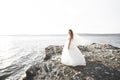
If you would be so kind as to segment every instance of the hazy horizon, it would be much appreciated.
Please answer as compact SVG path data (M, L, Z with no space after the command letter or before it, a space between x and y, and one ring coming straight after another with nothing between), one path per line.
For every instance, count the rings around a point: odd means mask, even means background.
M0 35L1 36L66 36L68 34L15 34L13 35ZM112 33L108 34L110 33L105 34L91 33L74 33L82 36L120 36L120 33Z

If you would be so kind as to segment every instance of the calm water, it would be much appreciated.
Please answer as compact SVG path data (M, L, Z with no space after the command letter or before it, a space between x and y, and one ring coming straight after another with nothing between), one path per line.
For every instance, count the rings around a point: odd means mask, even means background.
M5 76L7 77L6 80L20 80L25 76L25 72L31 65L42 61L44 56L44 49L49 45L63 45L65 42L66 38L65 34L64 36L0 36L0 75L1 80L2 78L1 76ZM85 39L90 41L90 43L104 43L111 44L115 46L120 47L120 35L116 36L114 35L104 36L106 35L101 36L97 36L99 35L93 36L88 35L84 36L81 36Z

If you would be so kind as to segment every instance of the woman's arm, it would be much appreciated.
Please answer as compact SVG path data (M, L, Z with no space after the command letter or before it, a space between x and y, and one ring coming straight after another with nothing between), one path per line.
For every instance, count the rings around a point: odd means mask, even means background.
M72 38L70 38L69 41L68 45L68 49L70 49L71 42Z

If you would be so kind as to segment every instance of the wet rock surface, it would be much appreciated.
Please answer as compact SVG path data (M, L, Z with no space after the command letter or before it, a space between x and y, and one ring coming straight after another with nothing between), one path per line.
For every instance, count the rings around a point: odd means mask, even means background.
M45 57L43 62L41 63L36 64L30 67L26 72L26 77L22 80L120 80L120 48L115 47L109 44L100 44L94 43L89 45L83 46L78 46L78 47L85 56L86 62L86 66L75 66L77 67L68 66L61 64L60 60L60 56L62 52L63 46L61 46L51 45L46 48L45 49L46 56Z

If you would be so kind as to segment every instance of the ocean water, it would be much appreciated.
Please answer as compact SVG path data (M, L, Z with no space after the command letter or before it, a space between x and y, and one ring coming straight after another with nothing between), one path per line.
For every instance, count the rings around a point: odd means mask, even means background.
M0 80L4 79L9 80L21 80L25 75L25 71L32 65L38 63L40 63L43 59L45 55L44 48L50 45L64 45L64 44L66 40L66 35L57 35L52 36L48 35L50 36L0 36ZM99 43L104 44L104 43L113 45L117 47L120 47L120 35L88 35L81 35L84 39L89 41L91 43Z

